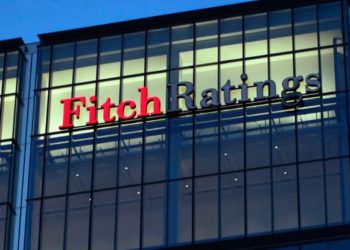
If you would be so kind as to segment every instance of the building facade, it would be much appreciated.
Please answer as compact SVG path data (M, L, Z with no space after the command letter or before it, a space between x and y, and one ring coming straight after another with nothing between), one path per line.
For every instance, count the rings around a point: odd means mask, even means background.
M232 249L327 250L350 249L350 230L349 99L350 81L349 4L346 0L304 1L260 1L61 32L39 35L39 44L25 44L19 39L0 42L1 95L0 102L0 163L0 250L15 249L35 250L82 249Z

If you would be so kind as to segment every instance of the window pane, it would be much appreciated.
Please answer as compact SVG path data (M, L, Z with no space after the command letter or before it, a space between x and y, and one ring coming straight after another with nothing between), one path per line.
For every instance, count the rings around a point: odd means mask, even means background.
M341 2L335 2L333 3L319 4L319 16L320 42L322 46L332 45L342 43L342 23L341 16L342 18L341 7Z
M7 207L6 205L2 205L1 207L0 205L0 249L4 249L3 247L5 242L6 228Z
M11 142L6 142L8 143L3 142L5 143L1 143L0 148L0 203L10 202L11 201L11 197L7 197L9 196L10 189L10 185L12 185L10 178L11 174L11 170L13 169L13 157L12 153L13 147Z
M271 194L270 173L270 169L263 169L261 170L251 171L247 172L247 202L248 234L255 234L267 232L271 231Z
M235 237L244 235L245 229L245 209L244 174L242 173L236 173L232 174L226 174L221 176L221 237L225 238L228 237Z
M30 168L28 192L28 198L32 198L41 196L42 188L42 178L44 162L44 158L45 154L44 149L44 144L45 140L44 137L39 137L35 138L32 138L31 145L31 151Z
M312 163L299 164L300 201L301 223L301 227L309 227L314 226L321 225L325 223L325 209L324 190L323 173L322 162L312 162Z
M175 245L190 242L192 238L192 180L183 180L179 181L169 182L169 190L168 197L169 201L168 218L168 240L170 245Z
M80 195L68 196L68 201L67 222L66 231L66 249L70 250L83 249L88 249L89 239L89 225L90 203L91 201L90 194L84 194Z
M106 102L107 98L110 98L111 103L113 103L117 105L120 103L120 80L111 80L109 81L104 81L98 82L97 89L98 87L98 93L97 91L98 98L97 102L98 104L98 108L99 108L97 112L98 114L98 119L99 123L105 123L104 116L104 110L100 107ZM115 117L115 120L118 120L117 111L117 106L115 107L111 107L110 110L110 118Z
M138 33L126 34L124 37L124 41L123 48L124 46L123 57L123 75L130 75L142 73L144 72L145 52L145 36L144 32L140 32Z
M263 55L267 54L267 16L265 12L261 14L251 15L245 17L245 56L248 57Z
M76 64L75 81L76 83L83 82L92 81L96 79L97 61L97 41L95 38L94 40L90 40L78 42L77 43L76 61L75 64Z
M74 44L72 43L68 43L70 44L55 45L53 48L52 74L51 85L54 86L58 86L72 83L73 77L74 48Z
M17 87L17 81L18 75L17 77L19 60L18 52L10 52L12 53L7 53L6 60L6 66L5 83L5 87L4 94L16 93Z
M34 129L35 133L40 134L42 134L46 132L46 126L48 110L48 91L42 91L38 93L37 94L35 97L36 106L35 107L35 121L36 129Z
M38 75L37 82L37 88L47 88L49 84L50 68L50 57L51 51L50 47L44 47L38 49L38 60L39 62L38 67L39 67L37 75ZM1 56L0 58L0 65L1 63Z
M281 95L281 93L283 90L283 86L282 84L284 79L286 79L286 78L294 75L293 70L293 56L292 54L288 54L286 55L276 56L270 57L270 66L271 78L276 84L276 89L277 95ZM302 89L300 89L300 91L305 91ZM314 72L310 72L308 73L312 73Z
M64 237L64 232L65 210L65 197L60 198L55 198L44 200L42 215L41 240L41 245L42 249L49 250L58 250L63 249Z
M196 105L199 108L201 108L201 101L203 98L202 91L209 89L213 89L217 90L218 88L218 69L217 65L214 66L198 67L195 69L196 75L195 89ZM205 104L209 105L213 105L213 100L206 102ZM206 95L213 97L213 92L212 94L211 92ZM216 100L217 103L219 101L217 100ZM217 96L218 94L216 90ZM215 99L214 102L215 103Z
M124 188L119 190L118 197L118 216L117 221L118 225L117 230L117 249L138 249L140 246L140 221L141 195L141 191L140 187L133 187L131 188Z
M79 85L75 87L74 88L74 97L85 97L86 99L86 106L90 106L91 102L90 104L89 98L92 96L95 96L96 90L95 92L96 84L82 84L84 85ZM82 107L82 102L78 102L74 105L81 105L79 119L76 115L72 117L72 121L75 127L82 126L86 127L86 124L89 120L89 112L86 108ZM63 115L61 118L62 119Z
M55 89L51 90L50 96L49 113L50 116L48 122L49 120L48 131L46 132L52 132L59 131L59 126L62 125L63 121L63 104L60 103L60 100L68 98L71 98L71 88L61 88L59 89ZM81 105L79 102L75 104L77 105Z
M197 241L213 239L218 238L218 180L217 176L211 177L199 178L195 180L195 240Z
M270 28L269 32L270 40L270 53L276 53L288 51L292 51L292 27L291 20L292 22L291 10L287 10L277 11L270 12L269 17L269 22Z
M295 166L286 166L273 169L273 196L274 226L274 230L278 231L283 230L294 229L298 227L298 206L297 183L297 175Z
M147 185L144 187L143 202L143 247L146 248L150 247L163 246L166 241L166 206L167 202L166 197L167 192L166 188L166 184L162 183L164 184Z
M40 201L30 201L32 202L28 202L27 209L26 235L25 240L26 244L24 245L25 250L38 250L39 239L40 211ZM1 215L1 207L0 209L0 213ZM1 229L0 231L0 236L1 234ZM1 220L1 216L0 215L0 220Z
M4 140L14 138L15 120L15 116L17 112L15 112L16 105L16 98L17 97L13 96L2 97L2 102L3 108L2 106L1 126L1 140Z
M146 84L148 91L148 97L154 96L159 98L161 105L161 111L166 114L167 102L166 96L167 94L167 88L168 78L167 73L161 73L159 74L155 74L147 75L147 80ZM150 103L147 107L148 113L149 113L153 112L154 108L154 104Z
M185 69L181 70L175 70L171 72L170 79L170 84L172 84L184 82L188 82L192 83L194 82L193 79L194 78L193 73L193 69ZM187 107L186 107L184 98L180 98L177 100L179 108L182 110L187 110ZM187 91L186 87L180 86L178 89L179 93L185 93L186 89ZM190 94L191 98L193 99L193 94ZM177 101L175 100L174 100L172 101Z
M208 22L196 23L196 64L202 64L214 62L218 61L218 21L210 21Z
M168 28L165 29L151 30L149 30L147 36L148 34L147 43L148 41L147 60L147 72L154 71L164 70L168 68L167 64L168 64L169 39L169 33L170 33Z
M107 37L101 38L100 42L99 75L99 79L106 79L120 76L121 64L120 65L121 57L121 40L122 42L121 36L115 36L111 37Z
M242 54L243 50L242 45L243 39L242 34L242 17L236 17L232 18L222 19L220 22L220 56L221 56L220 60L222 61L242 58Z
M178 26L172 27L172 44L171 53L172 51L171 60L171 67L174 68L184 67L193 65L193 25L185 25L181 26Z
M144 76L139 76L141 77L134 77L123 79L122 84L122 101L129 100L131 100L136 102L136 107L134 110L135 112L136 110L136 114L139 114L140 110L140 105L138 105L138 101L140 98L140 94L137 89L144 87ZM125 115L128 116L132 114L133 110L132 110L131 110L130 106L126 106L125 109Z
M294 8L294 19L295 47L297 50L315 47L317 46L317 33L316 10L316 6L306 6L308 7Z
M99 249L108 250L114 250L115 230L115 225L116 221L115 216L116 209L115 207L116 191L111 189L111 191L97 192L94 193L93 205L92 224L92 246L91 246L93 250L101 250Z

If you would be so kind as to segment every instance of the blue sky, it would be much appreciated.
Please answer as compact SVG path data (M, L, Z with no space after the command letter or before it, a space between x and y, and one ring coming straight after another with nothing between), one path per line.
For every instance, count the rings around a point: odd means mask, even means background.
M109 23L134 19L165 14L205 8L243 2L248 2L248 0L0 0L0 7L1 11L0 22L0 40L10 39L11 38L22 37L26 43L38 41L37 34L45 33Z

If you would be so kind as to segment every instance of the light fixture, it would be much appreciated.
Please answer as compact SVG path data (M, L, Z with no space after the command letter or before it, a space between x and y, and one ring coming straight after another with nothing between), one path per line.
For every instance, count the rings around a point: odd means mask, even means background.
M79 173L75 173L77 174L74 176L79 177L80 176Z
M278 148L277 144L276 146L274 146L275 149L279 149Z
M228 153L224 153L224 156L228 156Z
M142 193L139 191L137 191L137 195L140 195Z
M128 170L128 167L124 167L125 170Z
M284 171L283 174L286 175L289 173L286 171Z
M238 180L238 178L234 178L234 181L237 182Z
M187 184L186 183L185 188L189 188L189 185Z

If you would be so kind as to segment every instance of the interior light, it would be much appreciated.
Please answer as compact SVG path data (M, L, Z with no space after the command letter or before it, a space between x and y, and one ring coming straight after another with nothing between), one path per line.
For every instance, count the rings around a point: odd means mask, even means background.
M137 195L140 195L142 193L139 191L137 191Z
M189 185L187 184L186 183L185 188L189 188Z
M278 148L277 144L276 146L274 146L275 149L279 149Z
M128 170L128 167L123 168L126 170Z
M224 156L228 156L228 153L224 153Z
M286 171L284 171L283 174L286 175L289 173Z
M237 182L238 180L238 178L235 178L234 181Z
M79 177L80 176L79 173L76 173L76 177Z

